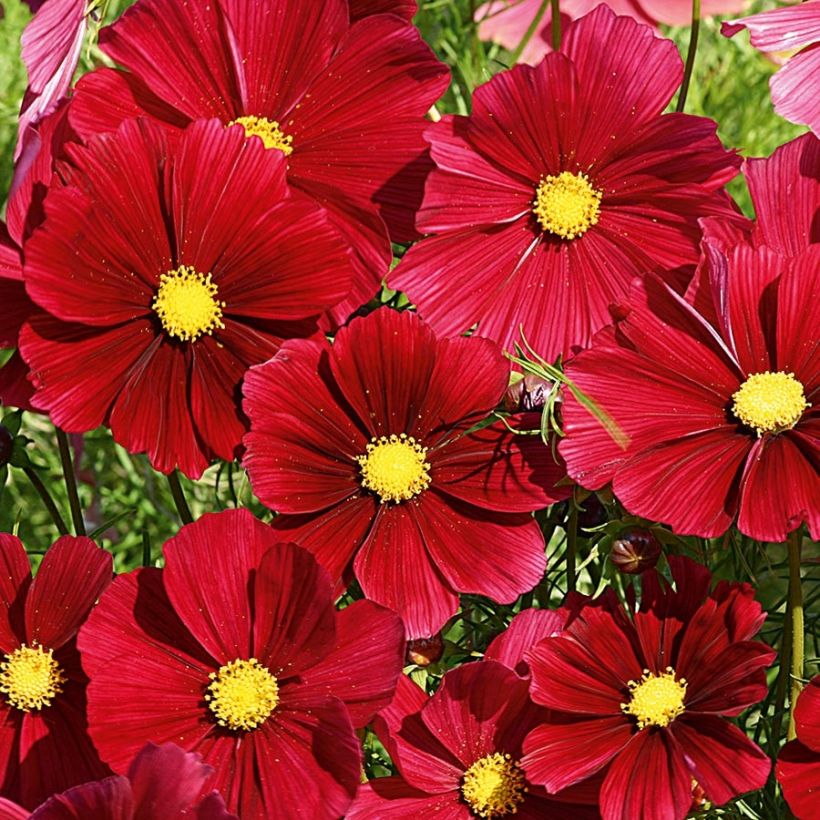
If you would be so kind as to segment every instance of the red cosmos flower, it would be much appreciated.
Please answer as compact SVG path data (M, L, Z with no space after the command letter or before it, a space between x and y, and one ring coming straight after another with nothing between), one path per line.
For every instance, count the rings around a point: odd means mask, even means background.
M806 125L820 138L820 97L817 93L817 79L820 73L820 0L805 0L794 5L763 12L749 17L723 22L721 30L724 35L730 37L746 27L750 32L752 45L765 53L790 51L803 47L769 81L774 108L780 115L792 122Z
M111 772L100 760L87 734L85 702L86 678L80 666L75 635L94 603L112 579L112 557L87 538L61 537L46 553L33 581L28 557L21 541L8 533L0 533L0 794L31 809L53 793Z
M710 593L710 572L687 558L669 557L676 586L675 592L653 570L642 575L641 608L632 614L607 601L586 605L560 635L543 639L527 655L532 674L530 692L534 701L555 711L547 722L532 731L524 741L523 769L531 782L542 784L551 793L581 781L609 765L601 790L600 809L605 820L683 820L692 804L693 780L705 791L709 801L719 805L744 792L764 786L771 765L767 757L742 731L726 720L767 695L765 671L777 654L763 643L750 640L766 618L749 585L722 582Z
M648 277L634 286L627 318L598 335L591 348L574 359L565 369L569 378L611 416L625 439L619 444L567 391L562 409L566 436L559 447L572 477L584 486L596 490L612 480L613 490L628 512L671 525L677 532L708 537L721 535L736 517L740 531L760 541L781 541L805 519L814 538L820 537L820 318L820 244L788 259L767 249L740 244L728 252L728 258L712 250L711 290L714 324L657 279Z
M114 776L80 785L52 797L31 813L0 797L0 820L67 820L72 817L81 820L164 820L179 817L192 817L198 820L236 820L236 816L226 810L222 796L213 791L201 800L196 800L212 771L210 767L202 764L199 755L184 752L172 742L158 746L148 743L131 762L127 776Z
M153 467L167 473L176 467L197 478L214 456L232 460L245 426L237 401L237 388L248 366L271 357L285 337L316 333L318 316L348 293L352 272L349 252L322 209L304 198L289 196L282 156L264 157L265 147L214 120L195 123L176 140L148 121L130 120L113 133L67 149L75 167L64 168L64 182L55 181L46 200L46 221L26 244L25 282L28 294L49 315L34 317L20 332L20 348L37 389L32 403L68 432L83 432L107 423L116 440L132 452L147 451Z
M816 820L818 801L820 797L820 675L816 675L798 697L794 714L797 739L786 744L779 754L775 771L782 788L784 796L793 814L800 820Z
M347 816L348 820L407 820L433 816L447 820L469 820L474 817L495 818L512 815L522 820L551 817L567 820L593 820L599 816L595 789L576 789L554 796L528 782L520 764L524 736L544 720L547 712L531 702L527 683L498 662L489 661L464 665L447 671L437 692L430 698L407 678L401 677L395 701L376 718L376 729L402 776L375 779L362 786Z
M244 384L244 408L251 421L244 462L258 498L281 514L273 526L312 551L334 579L349 578L351 566L366 596L400 613L411 638L432 636L458 609L458 592L478 593L508 603L540 581L546 568L543 535L530 513L567 494L553 485L564 475L538 437L513 435L503 422L467 434L498 405L508 382L509 366L496 346L487 340L438 338L416 315L382 309L341 329L332 346L315 340L288 343L274 359L249 371ZM511 419L512 427L538 428L537 414Z
M309 553L293 544L280 544L278 534L243 509L205 515L165 544L165 570L143 569L116 578L78 638L84 666L92 679L88 692L90 732L101 755L120 773L147 740L157 743L171 741L198 754L216 771L207 785L224 796L229 808L243 818L337 818L343 815L360 781L360 748L353 728L363 726L392 699L403 658L404 638L398 617L374 604L362 601L336 613L330 579Z
M512 52L523 38L542 5L540 0L493 0L479 7L475 13L475 19L479 24L480 39L495 42ZM692 6L691 0L606 0L606 4L617 14L630 16L639 22L651 25L662 23L673 25L687 25L691 22ZM550 50L551 10L548 6L541 23L522 53L520 61L535 64ZM562 0L560 5L563 26L589 12L599 5L602 0ZM703 15L726 14L742 11L747 4L745 0L703 0L701 10Z
M424 115L448 85L448 69L436 60L414 27L394 16L375 15L350 25L347 0L188 0L140 0L113 25L100 31L100 48L132 73L102 69L85 76L78 84L70 117L83 137L114 128L125 116L151 115L173 129L197 118L218 117L224 124L239 123L266 146L287 156L288 182L327 208L333 221L357 251L357 273L350 297L332 313L340 322L375 294L393 256L382 217L398 242L416 237L413 220L429 165L423 136Z
M411 21L418 9L416 0L349 0L350 19L353 23L369 15L386 13L393 14Z
M588 342L595 331L610 321L609 305L624 296L633 277L650 269L668 270L697 262L700 216L733 214L728 199L717 190L734 175L741 160L721 147L712 121L681 114L660 115L681 80L681 61L673 42L659 39L649 29L602 6L569 27L560 54L549 54L538 67L516 66L476 90L471 117L446 117L426 130L436 168L429 177L417 223L420 230L437 235L412 247L389 278L390 286L405 291L437 333L454 334L478 324L477 332L509 348L522 331L535 351L550 360Z

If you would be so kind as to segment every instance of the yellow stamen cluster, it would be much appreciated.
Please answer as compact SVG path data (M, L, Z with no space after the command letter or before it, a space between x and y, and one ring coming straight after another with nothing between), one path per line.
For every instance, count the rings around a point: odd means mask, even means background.
M732 412L743 424L757 431L758 436L768 433L777 433L793 428L810 405L806 400L803 386L792 374L780 371L772 372L767 371L749 376L732 396Z
M663 674L655 674L646 669L640 680L628 682L628 687L631 693L630 703L621 704L621 709L627 714L636 717L639 730L647 726L666 727L685 711L684 701L688 682L683 678L676 680L675 673L672 667L667 667Z
M526 789L524 774L518 762L513 760L509 754L496 753L479 759L464 774L461 788L462 796L470 807L474 816L485 818L497 818L517 813L519 807L525 799Z
M249 116L241 116L232 121L230 125L239 124L243 126L247 137L256 136L260 138L267 149L278 149L286 156L290 155L293 150L292 144L293 140L292 135L287 135L282 131L278 122L263 117Z
M539 183L533 205L533 211L543 230L565 239L570 240L581 236L598 222L602 192L592 186L586 174L582 173L575 174L565 171L555 176L545 176Z
M66 680L60 667L54 659L52 650L38 645L28 646L24 644L7 655L0 665L0 693L4 694L9 704L22 711L39 710L50 706L54 697L63 691L62 685Z
M429 486L430 482L429 470L430 466L426 458L427 449L405 434L397 435L393 434L388 437L373 438L366 448L366 453L356 458L360 466L362 486L378 494L382 503L391 502L399 502L411 499Z
M264 723L279 703L279 691L276 678L254 658L246 659L238 659L221 666L217 672L210 674L211 682L207 688L205 698L219 725L234 730L254 730Z
M204 334L212 334L214 330L224 328L222 313L225 303L218 300L218 292L216 284L212 282L211 275L199 273L192 267L183 265L162 275L160 279L160 285L152 304L152 308L158 316L167 334L183 341L194 341Z

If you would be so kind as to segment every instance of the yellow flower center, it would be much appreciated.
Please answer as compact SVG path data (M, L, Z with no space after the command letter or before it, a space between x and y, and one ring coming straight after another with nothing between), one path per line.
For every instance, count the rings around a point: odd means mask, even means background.
M485 818L497 818L516 813L520 805L525 799L526 788L524 775L517 761L512 760L509 754L496 753L477 760L465 773L461 788L462 795L470 807L474 816Z
M238 659L221 666L217 672L210 674L211 682L206 690L205 698L219 725L234 730L253 730L263 724L277 706L279 700L277 679L253 657L247 660Z
M222 317L222 309L226 304L218 300L217 285L211 281L211 274L201 274L191 267L183 265L162 275L160 281L160 286L152 303L152 308L159 317L164 329L169 335L184 341L194 341L204 334L212 334L215 329L224 328Z
M743 424L757 431L759 436L765 433L775 433L790 429L797 423L806 409L810 407L806 400L803 386L792 374L780 371L772 372L767 371L749 376L732 396L733 401L732 412Z
M267 149L278 149L286 156L290 155L293 150L292 143L293 139L292 135L287 135L281 130L278 122L263 117L249 116L241 116L232 121L229 125L242 124L247 137L256 136L260 138Z
M58 663L54 660L51 649L45 649L40 645L30 646L24 645L5 655L4 661L0 665L0 692L4 693L9 703L18 709L27 712L50 706L53 698L63 691L62 685L66 680Z
M565 171L555 176L545 176L538 185L533 210L543 230L565 239L572 239L582 236L587 230L598 222L602 192L592 186L586 174L582 173L575 174Z
M621 708L625 713L636 717L639 730L647 726L666 727L685 711L684 702L688 682L683 678L676 680L674 670L668 666L663 674L657 675L645 670L640 680L628 682L628 686L631 693L631 698L629 704L621 704Z
M378 494L382 503L407 501L417 495L429 486L430 480L429 474L430 466L426 459L427 448L422 447L415 439L404 434L398 436L394 434L387 437L373 438L366 448L366 453L356 458L361 468L361 482L364 487Z

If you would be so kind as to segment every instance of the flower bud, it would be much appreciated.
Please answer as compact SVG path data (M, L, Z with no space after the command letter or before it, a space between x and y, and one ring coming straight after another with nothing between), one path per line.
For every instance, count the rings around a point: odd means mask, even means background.
M406 658L408 663L412 663L420 667L426 667L440 660L443 654L444 648L443 640L440 633L428 638L415 639L407 642L407 647Z
M508 388L503 399L504 409L510 412L525 412L542 410L549 394L553 387L552 383L530 373Z
M662 552L660 542L650 530L642 527L629 527L621 531L618 537L612 544L610 558L620 572L627 574L639 574L655 566Z
M4 426L0 424L0 466L6 465L10 461L12 454L14 442L14 437L10 431Z
M595 493L591 493L589 496L579 503L578 524L580 536L586 537L590 535L590 531L606 523L608 519L606 508L599 498Z

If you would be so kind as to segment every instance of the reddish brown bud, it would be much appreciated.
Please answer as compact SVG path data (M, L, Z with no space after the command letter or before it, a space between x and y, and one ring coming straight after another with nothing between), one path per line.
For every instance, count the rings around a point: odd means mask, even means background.
M655 566L662 552L660 542L650 530L642 527L629 527L622 531L612 545L610 558L620 572L627 574L639 574Z
M426 667L440 660L443 654L444 648L443 640L440 633L429 638L415 639L408 642L406 656L407 662L415 664L421 667Z
M510 412L542 411L553 385L548 381L534 375L529 374L508 388L503 399L504 409Z

